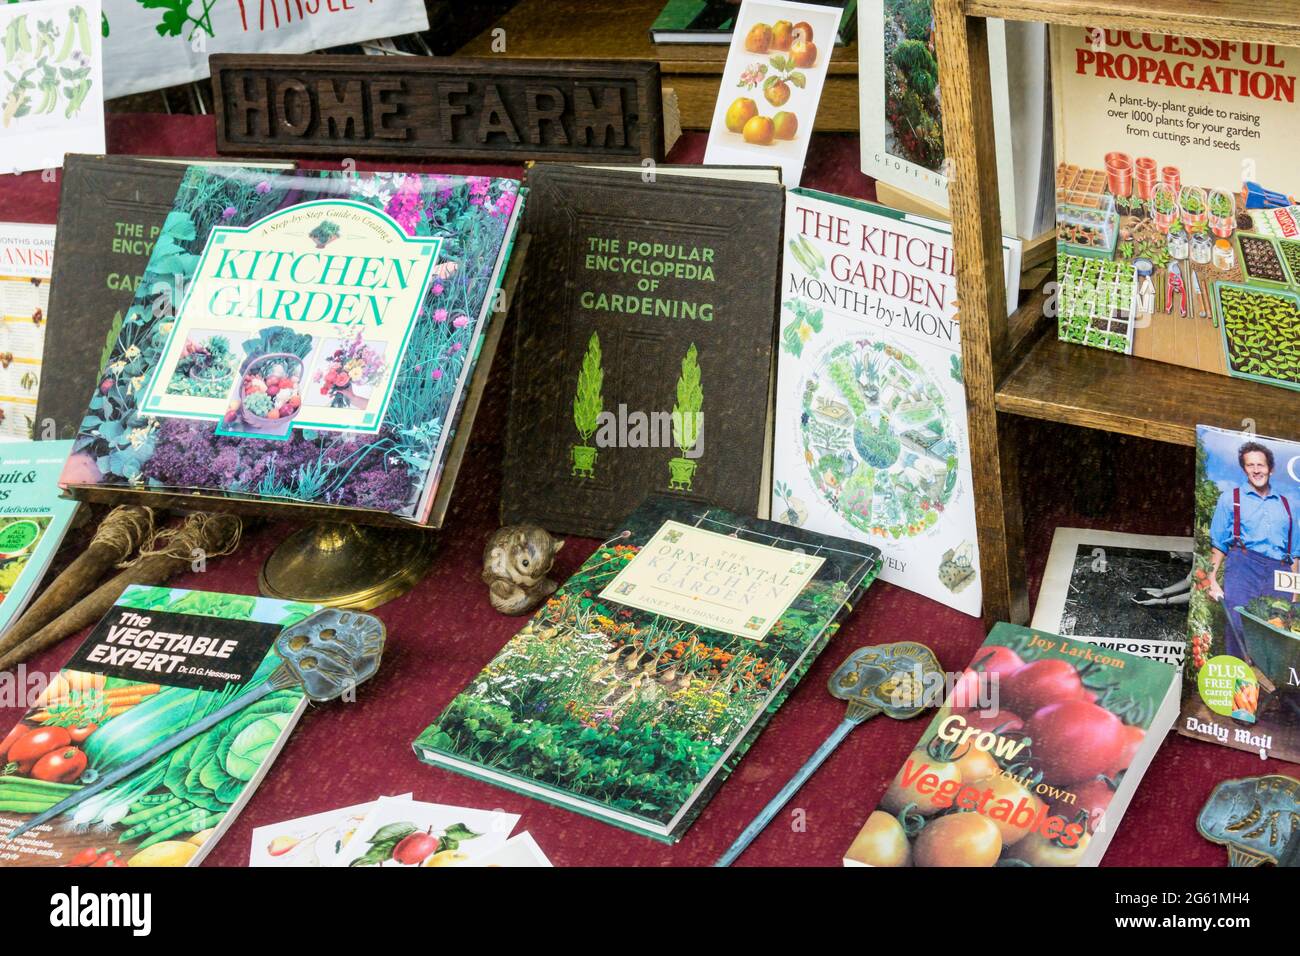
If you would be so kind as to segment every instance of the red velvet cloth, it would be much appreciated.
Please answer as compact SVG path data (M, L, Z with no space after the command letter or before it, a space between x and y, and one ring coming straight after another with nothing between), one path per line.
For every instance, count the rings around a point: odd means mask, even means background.
M522 622L494 613L479 577L483 543L496 526L511 351L507 344L498 358L432 570L415 590L377 610L390 632L384 667L351 704L336 703L309 710L252 800L208 858L209 865L245 865L252 827L410 790L419 800L514 811L556 865L705 865L713 862L843 717L843 706L824 689L830 673L852 649L867 644L912 638L929 644L948 670L963 668L984 638L978 621L895 587L878 582L682 841L671 846L418 762L410 742L495 654ZM1089 521L1072 512L1071 482L1082 471L1086 483L1104 464L1095 434L1031 422L1022 429L1027 534L1035 590L1055 525L1069 523L1152 533L1190 533L1192 459L1188 449L1121 438L1105 438L1116 479L1106 519ZM855 730L743 856L742 865L835 865L923 730L922 719L899 723L882 716ZM1223 865L1227 853L1197 836L1195 816L1218 780L1270 772L1298 773L1294 766L1171 735L1142 783L1108 851L1106 865ZM215 155L212 117L110 114L107 139L111 152L187 156ZM815 135L803 184L835 193L872 199L875 185L859 173L856 137ZM237 554L214 561L205 573L180 576L176 586L255 594L257 570L290 527L273 525L250 536ZM0 220L56 221L58 185L32 173L0 179ZM568 575L597 543L572 539L562 553L557 575ZM29 663L33 669L54 670L69 657L79 640L69 640ZM700 162L705 136L688 134L669 158L675 162ZM440 171L518 176L518 166L444 165ZM20 718L19 708L0 709L0 730ZM52 316L50 343L57 348L58 316Z

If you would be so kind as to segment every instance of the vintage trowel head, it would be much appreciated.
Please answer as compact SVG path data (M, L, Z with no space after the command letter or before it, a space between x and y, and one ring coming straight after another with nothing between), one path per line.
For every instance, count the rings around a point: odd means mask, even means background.
M318 702L336 699L371 677L378 670L385 641L385 628L382 622L372 615L353 611L328 608L311 614L296 624L286 627L276 639L276 650L293 682L300 683L307 697Z
M1227 846L1230 866L1254 866L1281 862L1289 844L1300 842L1300 781L1284 775L1267 775L1226 781L1217 785L1198 817L1197 828L1206 840ZM1294 856L1297 848L1293 847L1289 856Z
M910 719L926 708L926 686L942 680L942 672L934 653L925 645L909 641L904 641L861 648L853 652L833 673L828 683L828 689L833 696L849 702L847 719L859 723L881 712L894 719Z

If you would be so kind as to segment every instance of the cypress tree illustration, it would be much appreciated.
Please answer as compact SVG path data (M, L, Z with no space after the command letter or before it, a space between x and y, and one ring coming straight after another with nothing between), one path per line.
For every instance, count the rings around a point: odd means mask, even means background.
M699 439L702 426L702 411L703 399L702 378L696 345L691 343L683 360L676 388L676 400L672 414L672 427L674 442L682 456L670 460L670 488L689 490L698 461L684 457L695 447Z
M602 358L598 334L593 332L591 336L578 378L577 389L573 403L573 421L582 439L582 444L573 446L573 474L582 477L593 477L597 449L586 444L598 426L598 419L603 410L603 398L601 393L603 380Z

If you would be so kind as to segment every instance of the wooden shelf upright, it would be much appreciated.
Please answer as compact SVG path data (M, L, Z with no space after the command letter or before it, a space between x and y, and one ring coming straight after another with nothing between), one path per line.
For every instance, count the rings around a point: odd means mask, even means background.
M1003 285L986 18L1182 35L1300 47L1300 3L1295 0L934 0L946 153L954 162L949 186L958 286L985 621L1027 622L1028 608L1019 480L1008 414L1187 445L1194 444L1197 423L1237 429L1250 425L1261 434L1300 439L1300 393L1211 373L1058 342L1054 319L1044 317L1045 294L1038 293L1007 319Z

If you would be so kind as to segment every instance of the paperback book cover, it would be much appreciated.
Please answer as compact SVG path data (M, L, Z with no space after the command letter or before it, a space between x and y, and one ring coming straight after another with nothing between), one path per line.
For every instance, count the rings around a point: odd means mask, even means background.
M38 390L44 374L44 342L52 295L51 280L55 247L55 228L44 224L0 223L0 441L34 438Z
M670 44L678 43L725 44L730 42L737 18L740 0L668 0L651 26L652 42ZM829 0L825 5L840 8L842 12L836 37L836 44L851 43L856 36L856 14L857 0ZM785 27L794 26L790 21L786 21Z
M62 481L75 491L113 489L194 492L362 510L416 523L427 521L514 235L520 195L516 180L403 173L288 172L189 166L89 403Z
M858 7L861 170L869 176L946 210L949 169L942 131L942 105L932 0L860 0ZM1052 227L1052 195L1050 170L1052 157L1047 31L1044 24L988 19L987 30L1002 233L1025 240L1034 239Z
M1028 628L998 622L960 678L846 853L845 865L893 867L1098 866L1145 771L1177 715L1178 681L1174 666Z
M71 442L16 441L0 444L0 635L7 631L33 598L69 527L78 506L76 502L59 496L56 482L71 449Z
M800 189L787 192L771 511L774 518L793 525L874 544L883 551L882 578L973 615L980 614L981 592L952 246L948 227L867 203ZM1006 240L1006 276L1019 281L1019 243Z
M1300 69L1300 49L1130 32L1053 27L1053 85L1056 119L1059 336L1062 340L1294 389L1300 388L1300 211L1294 204L1296 79Z
M554 531L604 539L650 493L667 493L763 517L767 506L764 467L768 451L782 193L775 170L695 167L658 167L648 179L640 169L540 164L528 171L530 196L524 228L534 247L547 250L548 267L530 272L516 329L514 374L502 497L503 522L532 521Z
M648 498L554 595L414 743L421 759L662 840L676 841L838 628L837 619L873 580L879 564L878 549L663 496Z
M1192 587L1192 538L1142 535L1077 528L1059 528L1054 533L1047 564L1042 578L1031 624L1034 628L1183 667L1187 613Z
M37 391L35 411L39 437L75 438L86 410L86 397L101 381L124 318L142 284L148 262L186 171L186 160L70 154L65 159L60 185L59 217L44 329L52 322L58 347L42 358L41 381L50 383ZM290 168L291 164L258 163L268 168ZM233 164L205 160L204 165L228 166Z
M126 590L60 672L35 691L40 695L0 744L0 833L5 834L238 697L251 693L269 679L281 662L273 646L279 632L317 610L317 606L255 597L132 584ZM291 686L268 694L68 812L12 840L0 839L0 866L194 866L204 858L256 790L307 705L300 686Z
M1181 734L1300 764L1300 576L1300 479L1300 443L1198 425L1196 461L1194 582L1187 619L1187 659L1184 667Z

